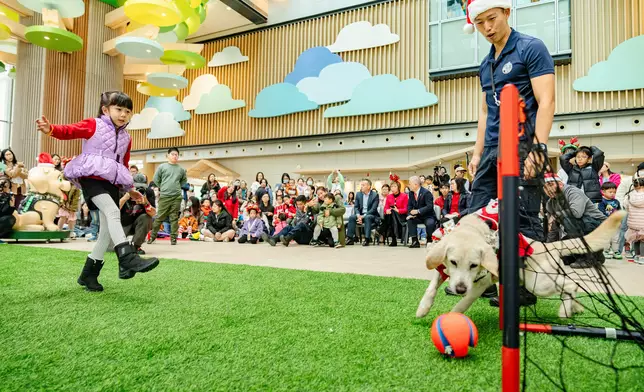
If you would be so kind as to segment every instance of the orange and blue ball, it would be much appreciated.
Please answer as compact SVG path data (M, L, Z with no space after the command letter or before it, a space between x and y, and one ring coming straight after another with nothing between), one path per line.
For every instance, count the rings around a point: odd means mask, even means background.
M478 331L471 319L461 313L446 313L436 318L433 323L431 329L431 339L436 347L442 354L457 358L461 358L467 356L469 347L476 347L478 340Z

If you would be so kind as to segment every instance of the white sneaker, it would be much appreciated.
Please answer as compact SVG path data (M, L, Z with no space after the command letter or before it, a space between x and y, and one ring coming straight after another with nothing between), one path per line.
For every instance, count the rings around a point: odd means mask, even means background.
M644 257L636 255L634 258L633 257L635 263L640 265L644 265Z
M213 238L204 236L205 237L202 237L204 242L214 242L214 239Z

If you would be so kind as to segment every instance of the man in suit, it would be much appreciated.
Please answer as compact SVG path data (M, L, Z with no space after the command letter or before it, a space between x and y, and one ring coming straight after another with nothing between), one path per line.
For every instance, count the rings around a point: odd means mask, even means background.
M353 213L349 219L347 233L348 238L347 245L353 245L357 240L355 237L357 223L364 225L365 241L362 246L369 246L370 242L371 230L376 227L379 216L378 212L379 198L378 193L372 189L372 184L369 179L365 179L360 182L361 191L356 195Z
M421 182L419 176L412 176L409 181L409 187L411 191L409 195L409 202L408 206L409 214L407 218L408 233L412 238L410 248L420 248L420 244L418 240L417 231L418 224L425 224L428 235L434 231L436 224L436 218L433 205L433 197L431 192L421 186Z

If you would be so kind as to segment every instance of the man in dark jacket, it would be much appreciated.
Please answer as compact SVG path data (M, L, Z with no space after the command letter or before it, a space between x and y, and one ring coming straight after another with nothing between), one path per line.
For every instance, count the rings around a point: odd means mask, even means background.
M379 197L377 192L372 189L372 182L368 179L363 179L360 184L361 190L355 197L355 203L353 213L349 219L347 233L348 238L347 245L353 245L357 240L355 235L357 225L360 224L364 225L365 241L362 246L369 246L371 239L371 229L377 226L379 218L378 208L379 202Z
M281 241L283 245L288 247L291 241L294 240L300 245L308 245L312 239L313 235L314 216L310 208L307 208L307 201L305 195L301 195L296 198L296 212L295 217L291 220L290 224L270 238L266 241L272 246L276 246L277 240Z
M589 147L583 146L578 149L567 153L560 156L560 165L568 176L567 184L582 189L586 195L592 202L596 204L602 201L601 186L599 182L599 172L604 164L604 152L595 146ZM574 156L575 164L569 162Z
M8 177L0 176L0 239L7 236L12 233L12 229L16 222L16 219L13 215L15 208L15 199L10 193L10 188L11 184ZM0 245L4 242L0 241Z
M130 198L129 193L125 193L121 198L119 204L121 215L121 223L126 236L133 235L132 242L139 254L145 254L141 247L152 225L152 219L156 214L156 204L154 191L147 185L147 179L144 174L138 173L133 176L134 188L144 196L140 201L135 201Z
M419 177L414 176L409 179L409 185L410 189L408 209L409 213L407 220L408 232L412 239L410 248L420 248L420 244L418 240L417 231L418 224L425 224L428 235L434 231L436 224L436 216L434 210L432 193L421 186Z

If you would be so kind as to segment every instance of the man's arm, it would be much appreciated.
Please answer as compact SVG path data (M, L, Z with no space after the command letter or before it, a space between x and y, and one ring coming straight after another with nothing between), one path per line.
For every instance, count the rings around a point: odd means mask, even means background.
M379 216L378 208L379 206L379 198L377 193L376 192L375 196L369 206L367 214L375 216Z
M163 177L161 173L163 169L163 166L159 166L156 170L153 179L153 181L159 189L161 188L162 178Z
M573 154L571 153L566 153L568 154L561 155L560 158L560 164L562 168L567 174L571 172L573 167L572 163L570 163L571 158L572 160Z
M477 135L473 153L473 157L468 166L469 171L472 176L475 176L484 148L488 109L486 101L486 93L482 93L482 100L479 115L477 130Z
M595 146L591 146L592 158L592 165L593 169L595 172L599 172L603 166L604 165L605 155L603 151L597 147Z
M538 106L535 128L535 142L544 143L548 141L554 118L555 108L555 78L554 74L547 74L532 78L531 79L531 83Z
M583 217L585 210L587 200L588 202L588 197L581 190L577 188L573 188L571 192L569 192L568 201L569 206L572 214L575 218L579 219Z
M433 197L431 193L432 192L427 191L423 196L425 202L425 206L418 209L421 216L423 216L429 213L429 212L433 212Z
M119 209L122 209L124 205L130 198L130 197L129 193L126 193L120 198L119 203Z

